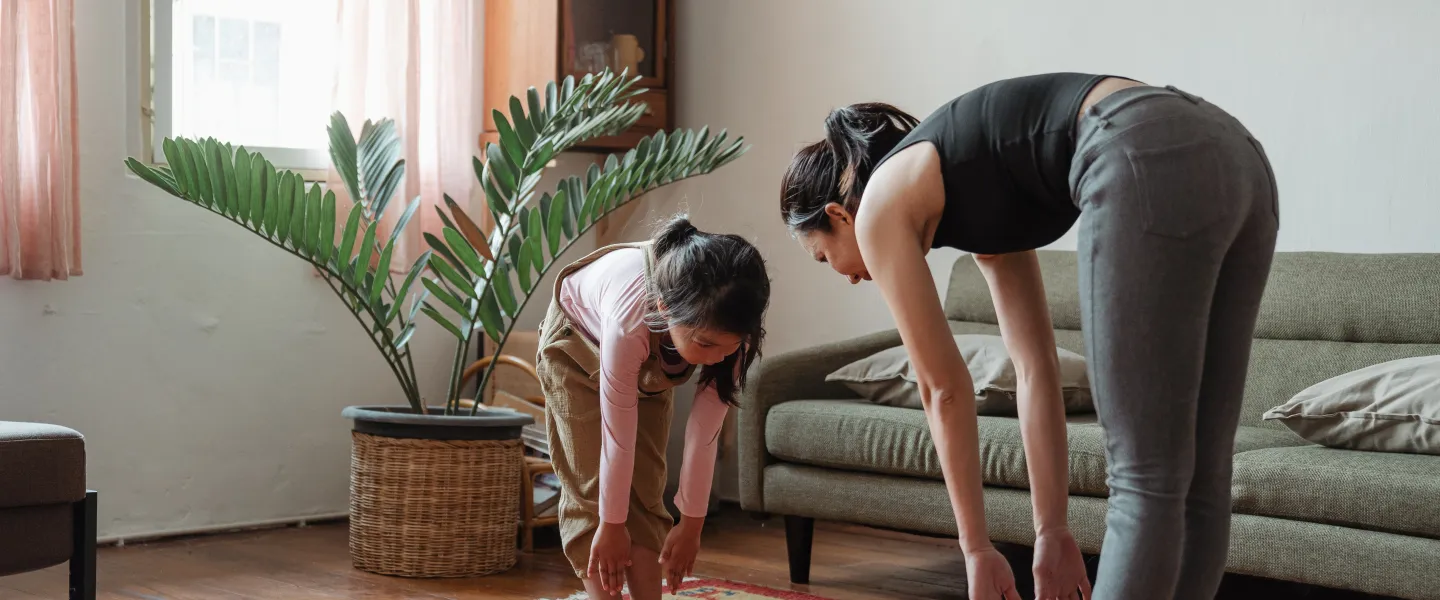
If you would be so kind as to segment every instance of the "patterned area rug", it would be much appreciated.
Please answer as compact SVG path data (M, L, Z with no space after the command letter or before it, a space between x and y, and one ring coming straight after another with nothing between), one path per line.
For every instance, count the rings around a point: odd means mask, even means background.
M698 578L687 580L679 594L674 595L667 593L663 596L664 600L827 600L822 597L800 592L772 589L767 587L715 579ZM583 591L561 600L588 600L586 595ZM628 593L623 596L624 600L632 600Z

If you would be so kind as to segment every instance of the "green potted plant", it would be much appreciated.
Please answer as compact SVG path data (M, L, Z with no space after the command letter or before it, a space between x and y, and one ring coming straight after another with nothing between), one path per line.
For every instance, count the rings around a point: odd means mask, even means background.
M543 171L553 157L584 141L625 131L643 115L646 106L630 100L644 91L633 78L606 72L529 89L525 100L512 96L508 113L493 111L501 143L489 145L474 165L494 226L487 234L452 198L443 198L449 211L436 209L444 226L440 236L424 235L430 249L409 266L398 285L389 274L396 238L421 203L412 199L388 236L380 236L377 226L405 171L392 121L366 122L357 141L342 114L334 114L329 128L331 159L355 204L338 229L334 193L275 167L263 157L215 140L166 139L162 145L168 167L152 167L130 158L125 164L141 178L167 192L230 219L282 249L312 264L365 331L394 373L406 400L404 404L347 407L342 415L352 420L351 554L358 569L404 576L468 576L503 571L513 566L522 454L518 430L532 418L475 404L464 408L459 397L466 350L478 331L492 340L498 354L543 277L572 243L612 211L653 189L721 167L744 153L743 141L704 130L654 134L620 157L613 155L581 177L568 177L551 192L535 195ZM456 347L444 402L431 406L420 394L409 346L421 312L453 336ZM488 384L494 363L479 375L480 391Z

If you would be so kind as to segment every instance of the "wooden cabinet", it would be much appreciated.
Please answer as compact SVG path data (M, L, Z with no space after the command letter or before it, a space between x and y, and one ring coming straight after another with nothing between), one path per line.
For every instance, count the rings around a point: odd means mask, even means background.
M530 86L542 90L545 84L572 75L579 78L607 67L617 71L631 65L642 78L638 85L650 90L635 100L647 103L647 113L630 129L618 135L591 141L574 150L609 153L628 150L649 134L673 128L673 101L670 84L673 80L673 0L485 0L484 96L485 120L479 147L499 139L490 111L496 107L507 113L510 96L523 97Z

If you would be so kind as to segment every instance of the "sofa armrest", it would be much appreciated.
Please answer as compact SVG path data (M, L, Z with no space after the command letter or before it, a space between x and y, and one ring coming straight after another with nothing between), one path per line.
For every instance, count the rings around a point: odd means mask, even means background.
M741 505L748 510L764 512L762 471L772 460L766 449L765 426L769 409L782 402L805 399L834 399L855 398L857 394L840 384L826 382L824 377L845 365L880 351L902 345L898 331L890 330L847 340L793 351L762 359L754 368L738 414L738 432Z

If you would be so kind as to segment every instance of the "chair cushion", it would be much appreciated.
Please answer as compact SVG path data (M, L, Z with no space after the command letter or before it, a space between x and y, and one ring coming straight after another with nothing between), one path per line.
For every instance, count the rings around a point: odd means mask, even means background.
M85 453L83 436L74 430L59 426L37 423L0 421L0 480L7 483L0 486L0 508L41 505L74 502L85 497Z
M782 403L773 407L767 416L766 441L769 454L786 461L856 471L939 479L943 477L923 411L876 405L856 400L803 400ZM1029 487L1019 422L1017 418L982 416L978 418L982 480L988 485L1021 488ZM1103 497L1108 495L1103 431L1092 415L1072 415L1068 420L1070 494ZM1242 426L1237 434L1236 452L1305 443L1289 432Z
M1440 497L1440 456L1367 452L1307 445L1299 447L1270 448L1241 453L1235 457L1233 488L1234 512L1324 523L1385 532L1440 538L1440 511L1435 510L1436 499Z
M73 508L70 503L0 509L0 576L36 570L59 564L69 559L72 546Z

